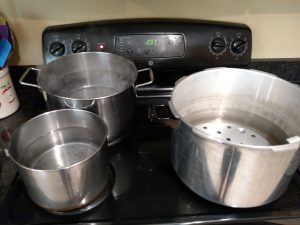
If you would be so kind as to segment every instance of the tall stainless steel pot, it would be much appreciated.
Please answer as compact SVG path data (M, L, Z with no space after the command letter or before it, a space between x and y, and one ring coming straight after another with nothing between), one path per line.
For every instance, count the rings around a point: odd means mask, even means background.
M108 141L110 145L119 142L128 131L133 121L135 112L135 88L151 83L153 80L153 75L151 69L144 69L139 71L149 70L151 81L144 84L139 84L134 87L138 72L134 64L126 58L113 54L101 52L85 52L61 57L43 66L38 73L37 80L37 85L24 82L24 80L30 70L35 68L30 68L24 73L20 79L20 84L36 87L41 89L45 100L49 109L59 109L70 108L83 109L98 114L106 122L108 129Z
M178 128L174 129L172 145L172 161L174 169L183 182L196 193L206 199L219 204L234 207L254 207L266 204L278 198L286 189L300 161L299 145L300 141L300 88L295 85L270 74L258 71L228 68L217 68L195 73L179 81L173 90L170 105L171 110L180 122Z

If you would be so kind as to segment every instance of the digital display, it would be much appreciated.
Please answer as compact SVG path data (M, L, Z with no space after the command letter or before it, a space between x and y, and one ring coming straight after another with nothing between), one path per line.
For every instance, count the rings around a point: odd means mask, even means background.
M148 39L145 41L145 45L148 46L152 46L157 44L159 42L155 39Z
M115 41L116 51L117 54L133 58L163 58L180 57L184 57L184 38L182 34L132 34L130 35L118 35Z

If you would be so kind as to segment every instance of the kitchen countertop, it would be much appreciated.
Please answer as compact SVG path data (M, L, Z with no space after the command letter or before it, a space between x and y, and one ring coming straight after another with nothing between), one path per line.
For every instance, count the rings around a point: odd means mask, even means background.
M17 112L10 116L6 118L0 120L0 192L0 206L3 201L12 181L16 174L16 167L10 159L6 157L4 152L4 148L8 149L9 142L2 141L9 139L6 137L10 137L10 133L22 124L31 118L46 111L46 106L42 96L36 88L22 86L17 82L19 77L25 69L24 67L11 67L10 71L20 103L20 107ZM300 60L290 60L286 61L280 60L275 60L271 61L254 61L246 68L259 70L264 71L275 74L284 79L297 83L300 79ZM32 78L34 81L34 76Z

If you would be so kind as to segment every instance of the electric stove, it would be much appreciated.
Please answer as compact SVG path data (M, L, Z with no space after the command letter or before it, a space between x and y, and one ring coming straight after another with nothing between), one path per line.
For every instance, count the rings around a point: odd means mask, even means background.
M245 209L236 209L215 204L204 199L194 193L180 181L172 167L170 159L172 128L161 121L171 117L167 104L174 83L181 77L206 68L221 66L236 67L248 67L251 60L251 49L252 41L250 28L242 24L225 23L208 21L154 19L140 20L129 20L93 22L56 26L47 28L43 34L43 53L45 64L60 56L85 51L104 51L121 55L130 59L140 68L151 67L155 75L155 80L153 84L140 88L137 92L137 105L136 118L129 136L122 142L110 147L108 151L109 160L115 176L115 183L112 191L108 198L95 208L83 213L72 215L55 215L40 208L31 201L18 174L14 180L4 202L1 207L0 224L84 224L89 225L116 224L249 224L300 224L300 169L298 169L286 192L277 200L269 204L260 207ZM41 95L37 90L18 86L17 90L21 100L21 105L31 104L30 109L26 108L32 116L46 110L45 104L41 101L30 101L30 99L41 99ZM137 83L147 79L147 74L140 73ZM21 110L21 114L26 112Z

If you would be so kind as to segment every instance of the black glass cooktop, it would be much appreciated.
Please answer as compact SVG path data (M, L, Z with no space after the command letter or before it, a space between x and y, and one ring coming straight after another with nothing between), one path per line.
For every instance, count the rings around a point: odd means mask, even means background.
M198 224L203 223L207 224L232 223L244 224L248 222L269 221L262 224L270 224L277 219L300 218L300 172L297 172L288 189L282 197L269 205L250 209L235 209L214 204L198 196L188 189L179 179L172 168L170 160L170 143L172 130L168 126L143 121L145 122L136 126L135 130L127 140L109 149L110 160L116 175L116 182L111 195L100 205L90 211L79 215L65 216L52 215L35 205L29 198L22 182L17 175L1 211L1 216L0 224L91 224L95 225L106 224Z
M127 139L109 150L110 161L116 176L116 181L111 195L100 205L90 211L79 215L65 216L52 215L35 205L28 196L22 181L17 175L14 180L4 202L0 207L0 225L17 224L47 225L70 224L93 225L112 224L154 224L158 225L175 224L249 224L291 224L290 221L297 221L292 224L300 224L300 171L299 168L285 193L277 200L265 206L249 209L235 209L218 205L205 200L188 189L177 176L172 167L170 159L170 146L172 129L159 123L150 123L147 117L148 107L145 102L137 107L137 120L132 133ZM45 111L44 102L39 92L26 87L22 89L15 83L21 103L19 114L23 116L25 120Z

